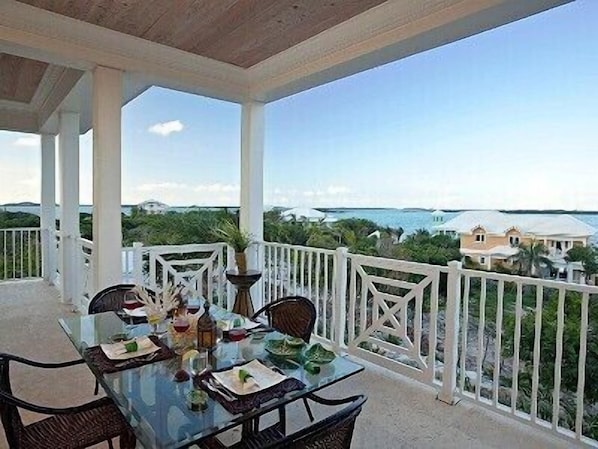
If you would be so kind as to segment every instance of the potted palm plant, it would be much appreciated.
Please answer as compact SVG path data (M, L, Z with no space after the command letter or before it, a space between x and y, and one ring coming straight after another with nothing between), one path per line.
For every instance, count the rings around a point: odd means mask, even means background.
M235 260L238 272L243 273L247 271L247 262L245 250L253 243L252 240L251 235L246 232L241 230L237 225L230 221L226 221L214 230L214 235L219 239L223 241L233 248L235 252Z

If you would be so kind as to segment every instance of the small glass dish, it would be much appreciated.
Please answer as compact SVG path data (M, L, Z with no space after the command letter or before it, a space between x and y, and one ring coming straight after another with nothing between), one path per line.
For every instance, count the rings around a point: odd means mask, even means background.
M195 411L202 411L207 409L208 405L208 399L209 397L205 391L198 389L192 389L187 395L187 405L190 410Z

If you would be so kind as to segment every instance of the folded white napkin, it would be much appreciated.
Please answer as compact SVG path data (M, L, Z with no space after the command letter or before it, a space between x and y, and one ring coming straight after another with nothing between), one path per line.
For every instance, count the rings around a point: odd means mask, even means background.
M127 309L123 309L124 313L132 317L147 317L147 313L145 307L140 307L131 310Z
M219 383L229 390L238 395L247 395L268 388L281 382L287 378L287 377L266 367L257 360L253 360L241 366L237 366L225 371L213 372L212 375ZM242 382L239 375L240 369L243 369L253 377L247 378L245 382Z
M147 337L140 337L133 340L111 344L100 344L101 348L108 358L114 360L124 360L145 355L148 355L160 349ZM132 352L126 352L125 344L132 341L137 341L137 350Z
M228 331L234 328L235 319L241 319L241 325L235 328L243 328L249 330L260 326L260 323L256 322L244 317L238 317L232 319L226 320L222 320L224 324L223 331Z

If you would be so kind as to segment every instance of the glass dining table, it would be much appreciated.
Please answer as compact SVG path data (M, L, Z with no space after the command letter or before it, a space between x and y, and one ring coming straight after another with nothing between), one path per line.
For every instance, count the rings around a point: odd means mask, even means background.
M138 439L146 449L166 449L183 448L239 425L247 425L261 415L356 374L363 370L362 366L343 356L338 356L331 362L321 366L320 373L312 374L299 363L272 361L264 347L268 340L285 337L276 331L270 332L262 339L248 337L239 342L220 342L209 358L213 371L230 367L241 360L250 361L256 359L272 366L285 375L299 380L304 384L304 388L285 393L282 397L274 398L245 413L231 413L218 401L209 396L206 410L192 412L187 403L187 396L194 387L192 381L174 382L174 373L181 368L181 356L111 373L103 373L86 357L87 349L106 343L111 343L111 337L126 331L131 337L148 335L151 330L147 324L127 325L114 311L90 315L60 319L60 325L107 393L114 401L132 427ZM227 312L212 305L211 313L217 317Z

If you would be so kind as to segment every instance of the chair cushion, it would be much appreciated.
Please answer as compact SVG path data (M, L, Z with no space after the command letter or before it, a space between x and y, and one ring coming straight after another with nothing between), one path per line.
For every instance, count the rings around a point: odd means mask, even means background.
M104 398L92 402L97 406L91 410L70 414L53 416L26 426L23 433L22 447L29 449L75 449L84 448L115 437L127 432L128 426L120 412L110 399Z

